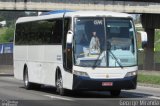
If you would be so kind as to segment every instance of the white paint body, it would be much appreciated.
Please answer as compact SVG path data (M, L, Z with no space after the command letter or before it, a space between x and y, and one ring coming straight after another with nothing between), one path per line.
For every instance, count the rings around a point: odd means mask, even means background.
M64 70L63 65L62 45L22 45L24 46L19 45L15 45L14 48L14 77L20 80L23 80L23 75L24 65L26 64L28 68L29 80L31 82L42 84L45 84L55 86L55 78L56 68L59 67L62 73L63 83L63 87L72 90L73 82L73 74L68 72ZM94 68L89 68L77 66L73 66L73 70L89 73L88 74L91 79L115 79L120 78L124 78L127 72L137 71L137 66L120 68ZM81 12L70 12L65 14L65 17L69 17L73 18L77 16L88 17L102 16L109 17L131 17L130 15L122 13L107 12L101 11L97 11L99 12L93 11L83 12L79 11ZM45 19L62 18L63 14L59 13L61 14L56 14L43 16L29 17L19 18L16 23L20 23L24 22L40 20ZM57 60L57 56L61 56L61 60ZM106 75L110 75L108 76L110 77L106 78Z

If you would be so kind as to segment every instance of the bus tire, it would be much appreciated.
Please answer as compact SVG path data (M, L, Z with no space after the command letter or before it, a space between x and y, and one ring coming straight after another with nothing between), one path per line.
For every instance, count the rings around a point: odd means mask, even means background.
M60 72L57 72L56 75L56 90L59 94L63 96L64 95L66 95L66 89L63 88L63 81L62 76Z
M111 91L110 92L111 96L118 97L120 95L121 91L122 90L113 90Z
M29 90L30 89L31 89L33 85L30 81L29 83L28 71L28 68L26 67L24 71L23 80L25 89Z

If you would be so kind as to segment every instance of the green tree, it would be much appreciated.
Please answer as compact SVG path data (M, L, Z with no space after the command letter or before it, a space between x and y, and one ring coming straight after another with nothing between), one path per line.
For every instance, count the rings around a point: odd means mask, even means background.
M31 11L28 12L24 11L1 11L0 14L0 21L6 20L7 24L6 22L6 27L0 27L0 43L9 42L13 41L13 40L15 25L16 20L20 17L29 16L33 16L37 15L37 12Z
M2 17L0 17L0 21L3 21L5 19Z
M7 28L4 33L0 35L0 43L8 42L12 42L13 41L14 33L14 29L12 28Z

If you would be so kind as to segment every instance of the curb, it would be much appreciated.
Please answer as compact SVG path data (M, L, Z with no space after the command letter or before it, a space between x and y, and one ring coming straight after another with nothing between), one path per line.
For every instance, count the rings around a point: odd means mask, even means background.
M0 76L14 76L14 74L4 73L0 73Z
M154 84L141 83L137 83L138 86L149 87L156 88L160 88L160 85Z

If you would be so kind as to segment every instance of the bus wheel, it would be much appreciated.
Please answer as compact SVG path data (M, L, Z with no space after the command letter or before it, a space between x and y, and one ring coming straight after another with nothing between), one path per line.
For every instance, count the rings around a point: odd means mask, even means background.
M111 96L118 97L120 95L121 91L122 90L113 90L111 91L110 92Z
M24 87L29 90L30 88L31 90L32 85L33 84L29 82L28 73L28 69L27 66L24 72L23 80L24 84Z
M65 92L66 94L64 87L63 89L63 84L62 75L60 74L57 75L56 84L56 89L58 90L56 90L59 94L63 96L64 94L65 96Z

